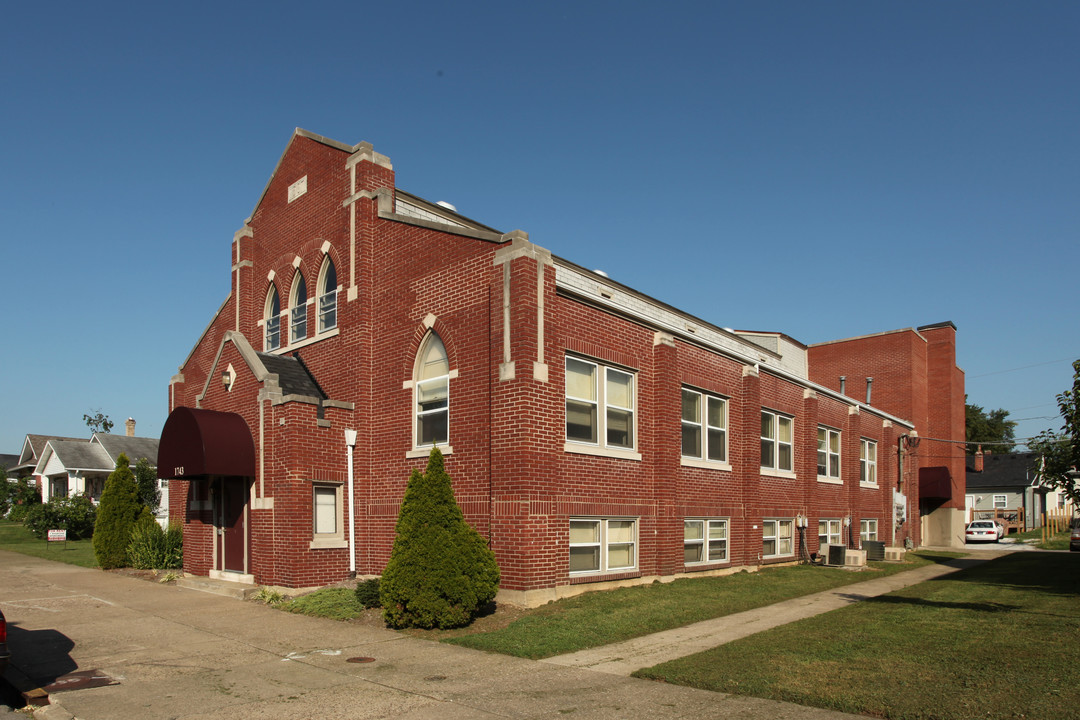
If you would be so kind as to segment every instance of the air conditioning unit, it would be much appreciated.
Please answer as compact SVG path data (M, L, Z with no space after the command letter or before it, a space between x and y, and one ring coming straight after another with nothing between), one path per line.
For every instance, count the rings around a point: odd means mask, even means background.
M834 566L844 566L846 563L845 554L846 556L846 547L842 545L837 545L821 544L818 555L822 558L825 565Z
M844 565L850 567L865 567L867 559L867 554L865 550L852 549L846 548Z

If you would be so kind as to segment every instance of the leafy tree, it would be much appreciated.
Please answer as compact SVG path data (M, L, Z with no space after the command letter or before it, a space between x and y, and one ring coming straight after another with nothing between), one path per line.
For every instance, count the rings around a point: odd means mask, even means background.
M139 502L137 486L127 455L122 453L117 460L116 469L108 476L99 504L97 518L94 529L93 544L98 563L104 569L127 566L127 552L135 522L144 506Z
M996 453L1010 453L1015 451L1014 436L1016 422L1007 419L1009 414L1007 410L999 409L986 412L981 406L965 403L967 454L975 454L980 444Z
M109 434L114 425L107 415L103 414L99 409L91 409L92 415L84 413L83 418L85 423L91 431L91 433L99 433Z
M1072 388L1056 396L1063 424L1059 432L1045 430L1028 443L1029 449L1040 456L1035 468L1044 484L1054 487L1071 499L1074 510L1080 507L1080 458L1080 360L1076 360L1072 365L1074 372Z
M482 536L466 522L453 494L450 478L445 471L441 451L433 447L425 473L414 468L409 479L400 511L391 555L378 587L386 622L392 627L448 628L468 624L478 611L493 600L498 588L499 570L493 553Z
M33 506L42 503L41 494L31 478L25 477L9 482L8 489L8 498L9 508L7 516L9 520L20 522L24 519L26 514Z
M134 472L140 502L149 509L152 514L157 512L161 499L161 493L158 487L157 471L146 458L140 458L135 465Z

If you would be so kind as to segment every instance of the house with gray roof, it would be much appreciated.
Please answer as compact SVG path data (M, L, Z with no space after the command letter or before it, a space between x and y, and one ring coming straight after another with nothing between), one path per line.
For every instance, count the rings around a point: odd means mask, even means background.
M20 453L14 465L8 467L9 477L14 478L28 477L32 475L42 452L49 440L66 440L86 443L85 438L78 438L37 434L27 434Z
M1047 509L1046 496L1050 489L1041 485L1037 470L1038 455L1034 453L1013 453L995 454L978 452L974 455L967 456L966 473L966 506L969 520L980 519L1001 519L1010 529L1025 530L1040 526L1043 513Z
M153 438L96 433L88 440L53 438L45 443L33 471L39 481L43 502L55 497L67 497L77 494L86 494L95 503L100 500L106 478L112 473L121 454L125 454L133 466L143 457L156 469L159 439ZM168 512L167 481L158 481L163 498L156 513L160 523L167 524ZM128 420L128 433L134 433L134 420Z

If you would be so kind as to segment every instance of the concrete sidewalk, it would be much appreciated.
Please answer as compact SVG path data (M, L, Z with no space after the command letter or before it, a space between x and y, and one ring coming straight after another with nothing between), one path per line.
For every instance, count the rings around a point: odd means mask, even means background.
M774 627L834 610L870 597L875 597L915 584L940 577L1008 553L1008 551L982 551L976 556L970 556L837 588L759 608L633 639L623 642L545 659L540 662L563 666L583 668L615 675L628 676L635 671L709 649Z
M0 603L7 618L15 666L40 682L76 670L99 670L120 681L117 685L53 693L54 704L38 715L49 720L133 718L197 720L249 718L389 718L454 720L468 718L552 718L576 713L593 718L739 718L745 720L826 720L856 716L772 701L710 692L554 664L517 659L414 638L384 629L288 614L258 604L0 551ZM348 662L352 658L372 658L371 663Z

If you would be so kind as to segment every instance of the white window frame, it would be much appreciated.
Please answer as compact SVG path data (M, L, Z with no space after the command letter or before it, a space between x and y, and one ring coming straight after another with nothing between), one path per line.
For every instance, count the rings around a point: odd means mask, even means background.
M685 518L684 523L684 566L695 566L728 562L730 538L730 523L728 518ZM687 554L692 548L696 548L696 555L702 559L696 560L687 559ZM698 527L700 532L694 533L690 532L692 527Z
M841 475L841 458L842 436L840 431L823 425L818 425L817 468L818 479L825 482L842 482ZM822 472L824 458L825 473ZM835 440L835 451L832 450Z
M681 390L681 457L684 465L695 465L699 463L730 468L728 460L728 399L683 386ZM687 453L687 432L697 432L696 452ZM710 410L713 406L721 408L723 422L719 425L712 425ZM696 418L688 417L686 403L689 398L697 398Z
M761 469L769 474L778 473L794 476L794 417L762 408L761 415L762 419L761 438ZM788 448L789 467L782 467L780 460L782 447ZM785 422L789 429L788 435L791 440L785 441L780 440L780 428ZM768 445L771 449L772 465L765 464L765 449ZM767 435L764 423L766 417L771 418L771 436Z
M592 367L592 398L570 395L570 384L564 381L565 409L565 450L572 452L583 452L635 459L641 459L636 452L638 434L636 429L637 417L637 374L633 371L568 354L565 359L565 372L569 375L571 362ZM590 409L592 416L592 439L571 438L569 425L571 404ZM611 442L609 438L608 417L612 412L628 414L630 442L626 445ZM629 407L620 406L608 401L609 383L620 376L629 379Z
M638 568L638 541L639 519L630 517L614 517L610 518L590 517L570 517L569 522L570 533L568 545L568 565L569 575L574 577L612 573L636 572ZM575 548L594 548L597 555L597 567L584 570L570 570L572 564L570 559ZM633 560L631 565L611 567L611 550L615 547L629 547ZM573 542L573 529L575 523L582 525L591 525L597 529L596 538L587 542ZM611 523L629 523L632 537L629 541L611 539Z
M338 299L339 290L336 278L337 274L336 266L328 253L324 258L317 284L317 316L316 334L326 333L337 327ZM333 267L333 286L328 286L328 276Z
M821 518L818 523L818 534L819 544L840 545L844 544L843 539L843 524L842 520L833 518Z
M288 329L289 344L294 345L308 338L308 298L306 282L301 271L297 270L294 276L290 294L290 305L288 313L289 318ZM300 294L301 289L304 293L301 301Z
M877 442L866 438L860 438L860 484L868 486L877 486Z
M282 345L281 340L281 310L280 295L275 284L271 283L266 299L264 309L264 350L268 352L280 349ZM277 312L274 312L275 299L277 306Z
M312 482L311 497L312 519L310 548L338 548L347 546L344 536L344 521L342 484L333 482ZM320 532L319 523L319 514L320 500L324 501L329 498L333 501L331 510L334 527L333 531L324 530Z
M878 540L878 519L860 519L860 539L862 542Z
M762 555L765 559L770 558L791 557L795 555L794 518L768 518L763 520L762 527L763 542ZM766 545L771 539L774 544L774 553L770 554L766 552ZM782 532L786 528L786 534ZM787 547L784 547L786 541Z
M1008 509L1008 500L1007 495L1003 494L994 494L993 497L993 509Z
M456 374L449 369L449 356L445 344L437 333L433 330L425 336L417 354L414 372L412 426L414 450L422 451L438 445L445 455L448 451L450 431L449 414L450 399L449 392L450 381ZM431 344L436 341L442 346L448 372L429 378L422 378L425 360ZM442 440L436 439L430 442L421 442L421 418L431 417L445 414L446 437ZM421 409L421 395L422 389L429 386L445 386L445 404L441 407Z

